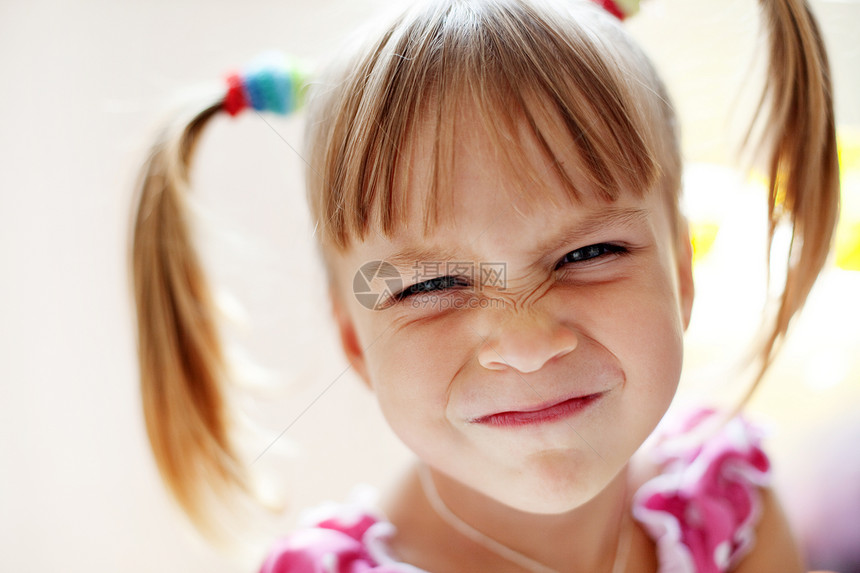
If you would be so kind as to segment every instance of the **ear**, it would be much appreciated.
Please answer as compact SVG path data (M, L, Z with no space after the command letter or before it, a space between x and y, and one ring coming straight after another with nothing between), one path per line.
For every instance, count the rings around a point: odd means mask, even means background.
M373 389L367 371L365 354L357 333L354 322L338 293L331 289L329 293L332 306L332 311L338 331L342 349L350 364L368 388Z
M690 236L689 225L685 217L681 219L679 226L679 242L677 250L677 262L678 282L680 305L684 328L686 330L690 322L695 291L692 268L693 252Z

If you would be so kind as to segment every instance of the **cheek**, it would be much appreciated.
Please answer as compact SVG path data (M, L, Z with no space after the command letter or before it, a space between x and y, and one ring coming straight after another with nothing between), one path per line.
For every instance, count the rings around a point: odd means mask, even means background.
M669 273L642 273L619 282L605 285L573 298L574 302L570 306L569 320L586 336L591 338L606 349L620 362L628 382L626 393L654 404L655 411L668 406L679 382L683 357L683 325L679 310L676 287Z
M468 329L461 313L455 312L447 316L404 325L394 321L368 350L368 366L374 388L382 410L393 426L400 417L423 418L444 422L450 387L458 372L474 355Z
M463 460L454 453L470 446L460 431L452 424L449 414L452 405L449 401L456 392L452 387L457 381L462 370L475 357L474 342L469 336L468 320L461 314L453 313L450 319L428 321L424 324L410 326L385 335L373 346L368 358L375 393L381 411L389 426L405 446L426 462L445 467L459 467Z

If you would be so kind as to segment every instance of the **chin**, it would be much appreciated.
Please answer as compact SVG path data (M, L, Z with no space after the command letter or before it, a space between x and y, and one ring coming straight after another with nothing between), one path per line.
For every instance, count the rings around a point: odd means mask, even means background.
M503 490L500 488L491 495L498 501L520 511L538 514L562 514L576 509L586 504L592 500L611 483L623 466L614 468L596 457L589 459L580 459L569 452L549 452L529 461L523 469L508 480L510 487Z

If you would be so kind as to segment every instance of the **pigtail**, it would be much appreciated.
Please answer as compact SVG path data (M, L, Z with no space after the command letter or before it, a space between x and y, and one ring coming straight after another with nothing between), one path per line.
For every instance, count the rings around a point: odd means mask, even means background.
M202 532L212 535L217 530L208 518L209 501L233 501L235 493L256 501L247 470L230 439L230 418L225 396L228 366L218 329L217 314L209 284L191 236L188 205L189 175L194 152L205 127L221 110L235 116L245 108L287 114L299 107L306 83L303 73L295 66L285 66L282 59L267 55L243 75L233 74L228 77L226 95L189 118L167 125L152 147L139 179L139 198L134 224L131 254L133 287L137 314L139 362L143 408L148 437L160 474L178 503Z
M758 148L767 149L766 164L768 183L768 262L770 267L774 235L778 226L784 223L791 229L790 247L786 257L786 277L770 330L765 336L759 354L760 368L747 398L765 374L785 336L792 318L802 307L830 252L839 208L839 177L830 69L820 31L806 2L802 0L760 0L769 41L769 64L765 86L754 125L762 126ZM752 128L746 143L751 143Z
M228 438L228 423L223 391L225 368L224 354L218 331L211 291L197 252L192 244L186 193L189 189L189 171L196 146L205 127L221 108L221 102L209 106L186 122L180 122L165 129L153 146L142 172L132 245L132 273L137 315L139 362L143 408L149 441L162 477L180 505L201 529L206 530L202 485L217 495L236 489L249 492L246 474Z

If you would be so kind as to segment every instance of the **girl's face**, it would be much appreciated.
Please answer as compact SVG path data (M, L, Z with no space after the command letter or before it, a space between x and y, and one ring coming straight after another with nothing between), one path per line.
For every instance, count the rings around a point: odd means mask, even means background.
M526 138L522 152L545 178L525 184L506 164L476 120L465 120L456 143L451 215L427 235L422 234L425 184L431 178L431 138L416 142L411 163L407 224L390 239L374 232L331 261L335 280L334 307L344 349L353 366L375 394L392 429L427 465L513 508L539 513L561 513L587 502L610 482L658 423L672 400L680 376L683 332L689 319L693 296L690 243L676 240L665 199L655 190L638 197L628 190L612 203L596 197L583 177L576 177L576 157L565 163L582 197L572 201L546 158ZM355 297L355 274L374 269L373 261L384 261L398 269L400 278L379 273L370 283L371 294L382 294L375 309L367 296Z

